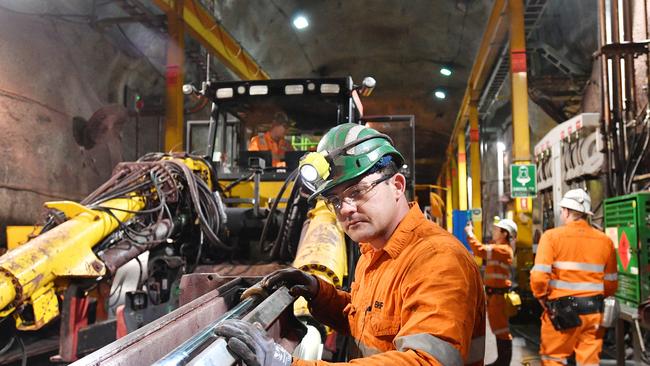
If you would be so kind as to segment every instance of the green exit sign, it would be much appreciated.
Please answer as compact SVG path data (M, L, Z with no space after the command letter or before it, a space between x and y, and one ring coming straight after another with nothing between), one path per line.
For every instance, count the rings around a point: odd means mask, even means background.
M537 194L536 167L534 164L522 165L524 164L513 164L510 166L511 188L511 198L524 197L535 197Z

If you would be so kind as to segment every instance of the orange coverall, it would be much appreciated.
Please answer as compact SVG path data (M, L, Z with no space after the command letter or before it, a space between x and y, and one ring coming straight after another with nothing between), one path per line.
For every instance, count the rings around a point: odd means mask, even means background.
M278 142L274 141L270 132L267 132L262 135L254 136L250 141L248 149L250 151L271 151L272 155L272 165L275 167L284 166L284 160L286 151L293 151L293 146L283 138Z
M485 334L485 302L480 274L469 252L449 233L435 224L425 219L417 204L411 204L411 209L398 226L383 249L376 252L368 243L360 243L362 255L356 267L355 281L351 286L351 293L335 289L331 284L319 279L319 292L310 305L311 312L316 319L342 333L352 335L351 353L354 359L348 364L361 365L483 365ZM293 365L330 365L323 361L294 360Z
M468 241L475 255L476 255L486 260L486 266L484 280L485 286L500 289L509 289L511 285L510 274L510 267L512 263L513 255L513 248L508 244L482 244L476 238L468 236ZM511 340L512 338L509 328L508 315L505 313L506 305L505 299L503 294L488 295L488 303L487 308L488 314L488 318L492 331L497 339Z
M551 300L566 296L585 297L598 295L611 296L617 291L617 264L615 252L612 242L605 234L593 228L584 220L579 220L568 223L564 226L546 231L540 239L535 260L535 264L531 271L531 288L535 297L542 300ZM603 313L580 315L582 325L575 328L559 331L555 330L546 310L542 317L540 353L543 365L566 365L568 356L575 352L578 365L598 365L604 329L599 327Z

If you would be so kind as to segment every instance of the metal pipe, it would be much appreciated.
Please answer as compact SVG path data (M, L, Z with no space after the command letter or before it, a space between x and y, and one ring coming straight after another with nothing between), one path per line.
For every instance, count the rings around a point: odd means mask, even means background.
M605 149L604 160L606 172L606 184L607 196L614 195L611 176L612 172L611 159L612 161L612 154L609 142L611 118L609 110L609 93L608 66L607 57L601 52L599 57L600 59L601 109L600 131L603 139L603 145ZM607 43L606 17L605 0L599 0L598 5L599 44L600 49Z
M262 328L267 329L272 325L283 312L291 307L295 300L286 287L281 287L268 297L258 306L243 317L242 320L252 323L258 323ZM220 338L208 346L189 363L190 366L213 366L234 365L237 361L227 349L227 343L224 338Z
M214 328L223 321L229 319L240 318L256 306L261 299L255 295L244 300L237 305L218 319L211 323L198 334L185 342L155 363L154 366L185 365L211 342L217 339L214 333Z

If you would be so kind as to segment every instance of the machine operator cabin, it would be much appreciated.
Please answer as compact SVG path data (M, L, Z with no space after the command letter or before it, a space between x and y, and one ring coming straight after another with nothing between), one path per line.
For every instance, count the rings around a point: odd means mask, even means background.
M377 1L57 0L0 0L0 269L0 365L199 365L320 366L342 364L375 365L650 365L650 0L491 0Z

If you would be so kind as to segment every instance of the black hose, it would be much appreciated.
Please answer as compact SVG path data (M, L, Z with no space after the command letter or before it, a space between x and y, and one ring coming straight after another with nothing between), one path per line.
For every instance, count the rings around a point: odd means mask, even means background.
M298 171L300 170L296 169L290 173L285 180L274 201L271 206L261 234L259 243L262 245L262 251L267 252L275 248L275 241L272 246L267 246L265 243L270 225L270 222L277 207L289 183L299 178ZM286 208L285 213L289 211L289 207ZM273 259L273 253L271 257ZM275 252L275 250L272 251Z

